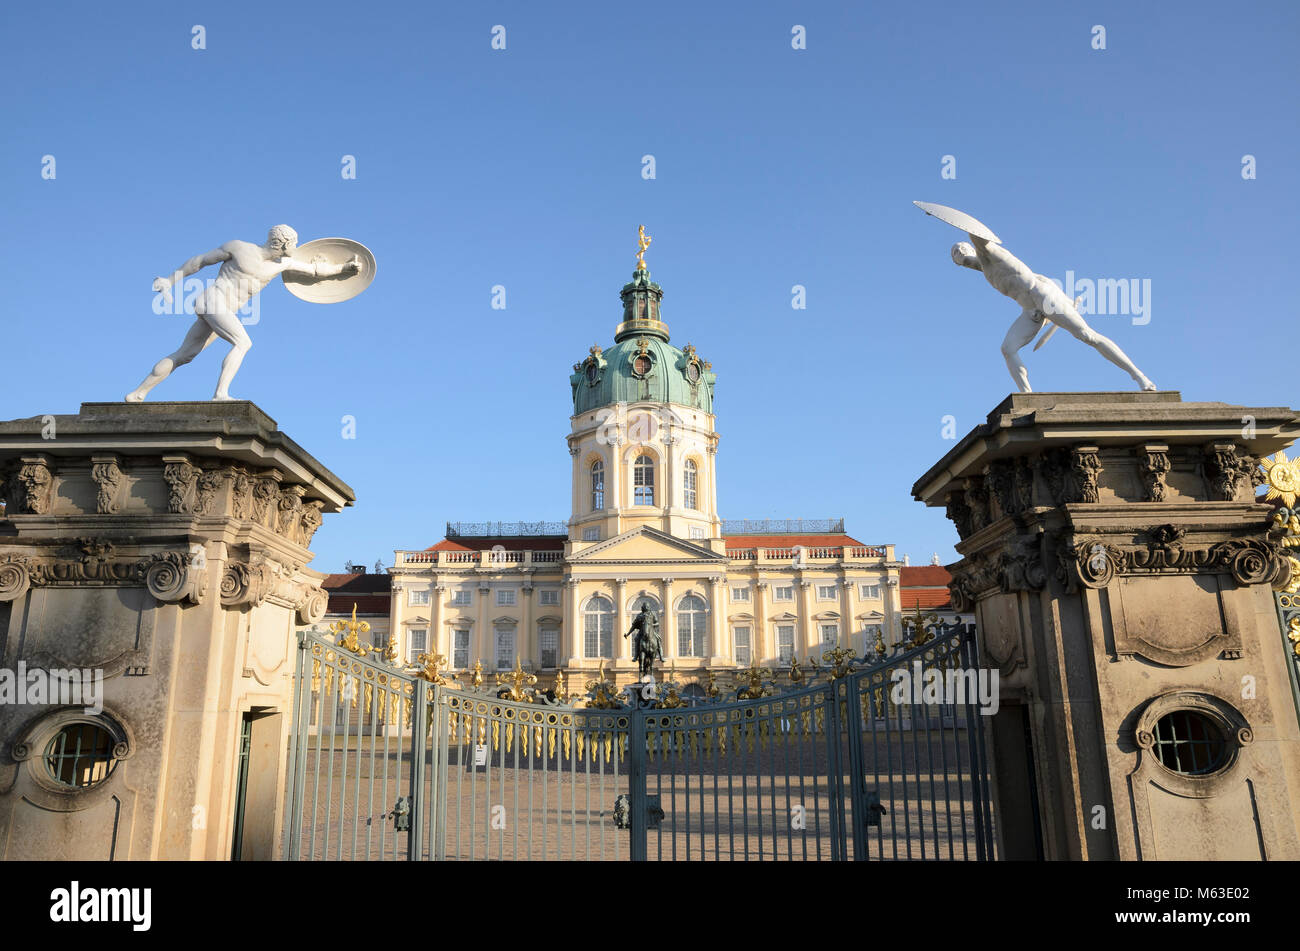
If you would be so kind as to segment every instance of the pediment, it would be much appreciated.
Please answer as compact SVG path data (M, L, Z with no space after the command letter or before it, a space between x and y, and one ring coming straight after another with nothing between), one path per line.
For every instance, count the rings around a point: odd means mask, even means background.
M871 611L869 612L863 612L854 616L856 620L872 622L884 621L884 616L881 612L875 611Z
M727 560L725 555L716 554L707 548L648 526L642 526L591 546L569 558L570 564L640 563L655 564L709 563L725 567Z

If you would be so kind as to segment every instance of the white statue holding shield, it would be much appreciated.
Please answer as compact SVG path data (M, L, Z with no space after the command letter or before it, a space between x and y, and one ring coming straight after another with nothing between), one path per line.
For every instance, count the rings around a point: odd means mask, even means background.
M1142 390L1153 391L1157 388L1110 339L1092 330L1077 310L1077 301L1072 301L1056 283L1031 269L1002 246L999 238L977 220L955 209L927 202L913 202L923 211L968 233L972 243L961 242L953 246L950 254L957 265L981 271L993 288L1022 305L1022 311L1005 336L1001 350L1012 376L1021 392L1031 392L1026 368L1018 352L1033 339L1045 320L1051 324L1034 348L1038 349L1058 327L1063 328L1129 374Z
M252 343L237 312L277 276L282 276L287 288L295 295L312 302L329 302L351 298L368 286L375 272L374 258L364 246L339 238L322 239L297 248L297 233L288 225L275 225L269 232L265 245L235 240L188 260L170 276L157 278L152 286L170 305L172 285L211 264L221 264L216 278L194 302L195 321L177 350L158 362L139 387L124 398L129 402L139 402L177 367L190 362L219 336L232 346L223 363L213 400L231 400L229 386ZM336 286L328 291L314 287L317 281L332 279Z

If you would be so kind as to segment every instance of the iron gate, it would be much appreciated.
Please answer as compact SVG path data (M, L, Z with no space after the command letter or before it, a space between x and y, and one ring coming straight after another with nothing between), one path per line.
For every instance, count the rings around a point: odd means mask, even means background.
M539 693L519 666L491 688L463 688L444 680L433 657L424 669L399 666L390 652L375 653L340 632L337 643L304 631L300 639L287 799L286 853L291 859L856 860L907 858L960 860L993 858L983 725L974 691L916 694L898 681L970 685L978 671L973 634L955 631L862 665L842 649L823 655L831 669L785 674L797 683L779 691L772 671L751 666L735 690L688 703L669 682L618 691L599 673L576 702Z

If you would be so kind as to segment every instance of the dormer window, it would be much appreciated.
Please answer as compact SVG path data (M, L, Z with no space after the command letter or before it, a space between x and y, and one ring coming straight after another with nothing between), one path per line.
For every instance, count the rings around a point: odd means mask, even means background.
M651 368L651 360L646 354L640 354L635 359L633 363L633 370L634 374L640 377L646 376L649 372Z

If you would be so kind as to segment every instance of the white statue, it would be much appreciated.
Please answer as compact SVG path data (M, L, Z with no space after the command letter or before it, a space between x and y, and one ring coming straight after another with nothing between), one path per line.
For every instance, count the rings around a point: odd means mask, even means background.
M177 367L189 363L219 336L233 347L223 361L213 400L231 400L229 386L252 343L238 315L240 309L277 276L292 272L304 280L360 273L364 262L355 254L347 261L338 264L322 260L305 261L294 258L298 235L291 227L281 224L271 228L264 246L238 240L230 241L211 251L188 260L169 277L158 277L152 286L170 305L172 285L211 264L221 264L216 280L195 301L195 321L177 350L157 363L139 387L124 398L129 402L139 402Z
M955 209L931 203L913 202L927 213L967 232L973 243L961 242L951 248L953 263L980 271L996 290L1020 304L1023 310L1009 329L1002 343L1001 351L1020 392L1031 392L1026 368L1018 352L1030 342L1046 320L1052 324L1034 349L1038 349L1060 326L1129 374L1142 390L1153 391L1157 388L1132 362L1114 342L1090 328L1079 313L1076 305L1055 282L1031 269L1002 246L999 238L977 220Z

